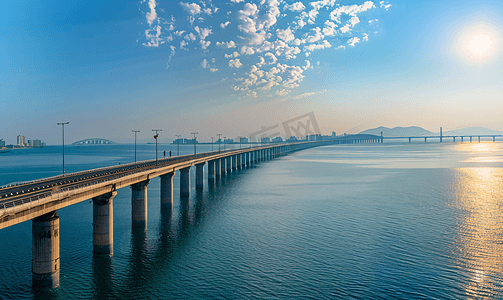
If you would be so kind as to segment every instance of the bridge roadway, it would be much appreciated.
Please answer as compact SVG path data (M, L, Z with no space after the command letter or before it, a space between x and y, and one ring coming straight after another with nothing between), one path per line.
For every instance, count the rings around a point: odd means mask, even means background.
M268 160L303 149L332 144L363 142L378 142L380 137L367 135L366 136L348 137L319 141L269 145L261 147L247 148L237 150L217 151L155 160L145 161L73 173L0 187L0 229L8 227L32 219L32 284L35 289L59 287L60 262L59 239L59 218L57 210L89 199L93 200L93 252L95 256L106 255L113 256L113 199L120 187L132 186L132 224L134 228L146 229L147 219L147 186L152 178L161 177L161 210L172 210L173 188L173 177L176 171L180 171L180 196L182 200L190 195L190 168L196 166L196 190L204 189L204 165L208 164L208 185L214 185L216 177L225 175L264 160Z
M438 136L403 136L401 137L397 136L389 137L385 137L381 136L381 141L382 143L384 139L408 139L408 140L410 144L412 139L424 139L425 142L427 142L427 139L432 139L430 138L439 139L442 143L444 138L452 138L454 143L455 141L456 143L456 138L460 138L463 143L465 138L469 138L469 141L472 142L472 137L477 137L479 143L481 140L481 138L492 138L493 142L495 142L497 137L503 137L503 135L450 135L446 136L444 135L440 135Z

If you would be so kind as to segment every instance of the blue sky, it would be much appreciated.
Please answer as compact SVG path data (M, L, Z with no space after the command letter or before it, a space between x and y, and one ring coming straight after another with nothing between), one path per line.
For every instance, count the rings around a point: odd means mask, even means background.
M151 139L151 129L163 128L161 137L167 140L178 134L189 138L190 132L198 131L200 140L207 140L221 132L230 137L245 135L313 110L323 134L357 131L379 126L420 126L435 132L441 126L446 130L470 126L481 126L503 131L503 58L501 49L503 36L503 7L499 1L292 1L288 0L226 1L20 1L3 0L0 7L0 137L13 144L18 134L56 144L60 142L60 129L56 122L70 121L65 131L70 142L89 137L100 137L125 142L132 139L131 129L142 130L138 138ZM481 54L475 59L467 47L476 35L489 39L489 50L476 48Z

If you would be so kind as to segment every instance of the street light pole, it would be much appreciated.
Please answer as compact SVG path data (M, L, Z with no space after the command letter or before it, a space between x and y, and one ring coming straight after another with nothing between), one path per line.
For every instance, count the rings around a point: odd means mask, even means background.
M213 151L213 141L214 137L211 137L212 141L212 153Z
M226 137L224 137L224 152L226 150L226 146L225 141Z
M221 151L220 149L221 139L221 135L223 134L217 134L219 137L219 153Z
M57 123L57 125L62 125L62 134L63 150L63 176L65 173L65 159L64 152L65 154L64 148L65 144L64 139L64 126L65 124L69 124L69 122L64 122L60 123Z
M135 163L136 161L136 145L137 141L136 143L137 139L137 132L141 132L139 131L133 130L131 131L135 133Z
M152 131L155 131L156 133L154 136L154 137L156 141L156 167L158 164L158 159L157 146L158 142L157 144L157 139L159 135L158 132L161 131L162 131L162 129L156 130L153 129Z
M194 155L196 158L196 134L198 134L198 132L192 132L194 133L190 133L194 135L194 140L193 138L194 146Z
M179 156L179 148L181 135L175 135L177 138L177 142L178 140L177 145L177 156Z

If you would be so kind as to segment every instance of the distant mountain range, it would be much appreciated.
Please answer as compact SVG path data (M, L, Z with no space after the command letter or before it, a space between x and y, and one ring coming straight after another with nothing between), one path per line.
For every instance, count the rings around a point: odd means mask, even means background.
M393 137L391 136L411 136L409 137L418 136L438 136L440 132L432 132L425 129L417 126L403 127L399 127L389 128L381 126L381 127L370 129L360 132L360 134L369 134L376 135L380 136L382 131L383 136ZM443 131L443 136L450 136L454 135L458 136L462 135L467 136L474 135L503 135L503 131L498 131L482 127L469 127L460 129L448 131Z

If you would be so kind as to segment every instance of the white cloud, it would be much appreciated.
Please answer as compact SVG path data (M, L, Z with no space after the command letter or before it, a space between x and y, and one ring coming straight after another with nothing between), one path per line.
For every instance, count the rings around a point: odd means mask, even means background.
M180 2L180 4L184 10L185 10L191 14L192 15L196 15L200 13L201 12L201 8L198 4L194 3L186 3Z
M230 2L237 3L244 2L244 0L230 0Z
M306 41L309 43L313 43L318 41L322 39L323 38L323 34L321 34L321 29L318 27L311 29L311 31L314 31L314 34L310 36L307 37Z
M278 37L279 38L286 42L289 42L295 39L295 37L293 33L292 32L290 27L288 27L288 28L284 30L280 29L277 29L276 34Z
M205 69L208 67L210 67L208 62L205 58L201 63L201 66Z
M331 45L327 40L323 40L322 43L317 44L313 44L305 46L304 47L305 50L307 51L311 51L321 49L330 48L331 46Z
M356 43L359 43L360 39L357 37L352 37L354 38L350 38L347 43L351 46L354 47Z
M255 50L251 47L250 47L245 46L241 47L241 54L249 55L253 55L255 52Z
M183 50L185 49L185 46L189 45L187 44L189 43L184 40L183 39L180 43L180 49Z
M157 18L157 14L155 9L156 5L156 4L155 0L149 0L148 5L151 11L146 13L146 18L149 25L150 27Z
M290 5L285 5L283 9L283 10L300 11L304 10L305 8L304 4L301 2L296 2Z
M381 8L383 8L387 10L389 9L390 6L391 8L391 4L385 4L385 3L384 1L380 1L379 3Z
M378 19L372 19L374 20L370 20L367 22L371 25L372 25L377 22L378 22Z
M209 15L213 14L212 13L212 12L211 8L206 8L202 10L204 11L203 12Z
M360 5L349 5L341 6L337 8L330 13L330 19L340 24L341 22L341 16L344 14L351 16L356 16L357 13L360 13L368 10L372 8L375 8L374 3L370 1L366 1L364 4Z
M230 60L228 64L229 64L229 67L239 68L243 65L242 64L239 59L236 58L235 60Z
M296 100L311 96L317 94L316 92L306 92L308 93L304 93L293 97L291 97L291 99Z
M218 71L218 68L210 68L210 72L214 72Z
M190 33L188 34L184 37L187 41L188 40L195 41L196 40L196 36L192 33Z
M211 43L211 41L207 41L201 40L200 42L202 50L203 49L207 49Z
M226 42L217 42L216 45L219 46L223 46L229 48L236 48L235 42L231 40L232 41Z
M334 29L338 26L336 24L328 20L324 23L325 26L323 30L323 34L326 36L334 36L336 33L336 29Z
M212 34L212 29L208 28L200 28L197 26L194 27L194 28L198 34L201 40L205 40L205 39L208 35Z
M302 67L304 70L310 69L314 69L313 68L310 61L309 60L305 60L306 65Z
M368 41L368 34L367 33L363 33L363 41Z
M159 45L164 43L160 37L161 33L161 27L157 24L154 28L145 30L145 34L148 41L147 43L143 43L144 46L151 47L158 47Z
M284 96L288 95L289 91L285 89L280 89L282 90L277 90L275 94L280 96Z
M271 60L272 61L268 63L271 64L275 64L277 60L277 58L272 53L268 52L269 53L266 53L263 55Z
M230 21L228 21L224 23L219 24L221 25L219 26L223 29L225 29L227 25L228 26L230 23Z

